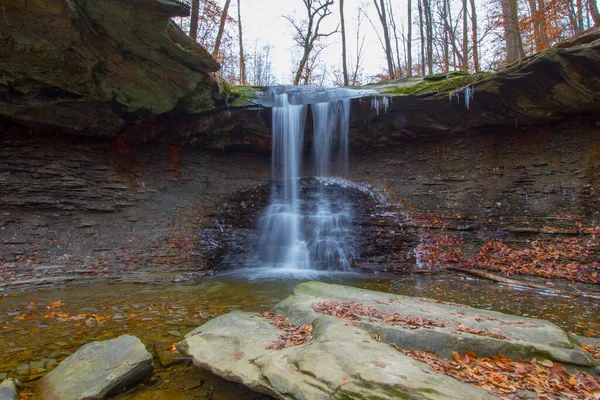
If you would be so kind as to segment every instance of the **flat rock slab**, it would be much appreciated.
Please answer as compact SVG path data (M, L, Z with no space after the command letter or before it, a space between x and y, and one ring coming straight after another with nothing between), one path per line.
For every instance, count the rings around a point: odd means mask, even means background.
M185 340L177 345L180 351L191 356L197 366L204 368L226 379L241 383L253 390L267 394L279 399L346 399L350 398L367 399L488 399L494 397L482 390L433 371L426 365L392 349L388 344L374 340L369 333L360 328L342 323L333 317L316 318L313 322L313 338L309 343L277 350L266 349L277 340L282 332L268 320L254 313L242 312L232 312L209 321L189 334Z
M353 302L382 311L389 315L397 314L401 316L415 317L443 325L424 328L416 328L409 326L387 324L376 318L362 317L356 326L371 333L380 335L382 340L409 350L425 350L434 352L441 356L449 358L455 353L475 352L479 357L494 357L497 353L513 359L547 359L583 369L596 369L597 365L594 359L586 352L559 327L548 321L510 315L432 299L394 295L386 293L317 282L308 282L297 286L290 297L275 306L275 311L288 317L295 323L308 323L323 315L313 310L313 305L325 302L338 301L344 303Z
M241 383L254 390L281 399L329 399L366 398L389 399L405 398L416 399L480 399L495 398L494 394L434 371L426 364L397 351L390 344L409 350L428 350L449 358L453 352L462 353L472 351L483 357L493 356L499 353L510 357L526 359L550 359L583 369L595 369L596 365L591 356L570 340L565 332L547 321L518 317L430 299L406 297L336 285L311 282L298 285L292 295L275 307L277 313L288 317L294 324L312 324L312 338L306 343L277 350L273 345L281 340L283 331L272 324L273 320L256 313L234 312L216 318L190 332L177 347L179 351L192 357L194 364L226 379ZM344 312L331 314L321 311L332 305L341 308L347 306L369 311L355 314L349 320Z
M100 399L124 389L151 374L153 367L152 357L138 338L130 335L123 335L115 339L90 343L83 346L75 353L59 364L57 368L40 380L39 388L43 399L54 400L70 400L94 398Z

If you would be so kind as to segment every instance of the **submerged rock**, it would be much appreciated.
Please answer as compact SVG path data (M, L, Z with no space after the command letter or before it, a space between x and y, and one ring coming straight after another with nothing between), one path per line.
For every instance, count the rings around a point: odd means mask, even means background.
M18 394L17 383L12 379L6 379L0 383L0 400L15 400L18 398Z
M434 371L426 364L415 360L389 345L396 345L405 350L427 350L449 358L453 352L462 353L472 351L483 357L499 354L514 358L531 359L535 357L557 361L582 369L596 369L595 361L585 352L570 341L568 335L558 327L546 321L530 319L422 298L414 298L323 283L310 282L298 285L292 295L275 307L276 313L287 316L295 324L309 324L313 337L306 343L277 350L282 332L266 315L244 312L234 312L215 318L191 332L176 346L180 351L191 356L195 364L229 380L241 383L256 391L268 394L280 399L304 399L359 398L474 399L495 398L493 394ZM354 308L354 317L347 320L345 312L328 314L327 310L342 310L346 304Z
M96 398L103 398L122 390L148 376L153 371L153 362L152 357L138 338L130 335L124 335L115 339L90 343L83 346L75 353L60 363L58 367L40 380L39 388L43 399L54 400L62 400Z

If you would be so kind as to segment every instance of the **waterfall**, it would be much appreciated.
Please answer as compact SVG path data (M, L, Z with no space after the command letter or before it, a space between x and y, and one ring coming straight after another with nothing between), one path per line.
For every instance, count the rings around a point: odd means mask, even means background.
M259 245L259 258L261 263L271 267L287 269L310 269L309 253L306 242L301 233L301 213L299 201L299 173L301 166L302 148L307 107L303 105L291 105L288 100L288 93L281 93L276 96L276 100L272 110L273 151L273 179L282 181L282 194L277 186L273 185L271 202L266 211L261 221L261 239Z
M350 96L343 92L333 95L329 92L299 88L276 88L270 101L272 108L273 152L273 183L270 203L259 223L260 235L258 254L259 263L263 267L284 272L329 271L348 271L355 255L351 225L352 211L348 200L332 193L326 180L333 168L343 175L348 172L348 141L350 106ZM313 156L315 173L320 179L309 184L300 179L305 122L309 103L313 121Z

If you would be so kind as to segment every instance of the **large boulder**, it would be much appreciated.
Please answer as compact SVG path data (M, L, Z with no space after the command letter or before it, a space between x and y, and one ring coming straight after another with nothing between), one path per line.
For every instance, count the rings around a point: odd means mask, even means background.
M405 353L412 350L429 351L448 358L454 353L462 354L475 352L479 357L493 357L499 354L510 358L530 360L534 358L559 362L570 368L591 371L598 367L591 355L582 350L564 331L547 321L520 317L423 298L415 298L316 282L298 284L292 295L275 307L275 313L233 312L214 319L190 332L177 347L179 351L192 357L194 364L229 380L241 383L254 390L282 399L344 399L348 398L475 399L494 398L493 394L440 373Z
M33 2L22 0L4 0L2 7L2 22L0 31L0 118L26 124L52 127L74 133L105 136L114 136L144 115L162 114L180 107L189 113L211 110L220 93L217 83L210 73L219 70L219 65L205 49L189 37L172 21L171 17L189 15L189 6L175 0L42 0Z
M153 369L153 358L139 339L130 335L123 335L115 339L90 343L83 346L75 353L60 363L58 367L45 376L40 380L39 387L43 399L52 400L73 400L95 398L103 398L120 391L150 375Z
M433 371L426 365L390 348L388 344L376 341L366 330L340 322L332 317L321 317L313 321L313 338L308 344L276 350L268 348L280 338L281 331L268 320L254 313L242 312L232 312L209 321L186 336L185 340L177 345L178 350L191 356L195 365L206 369L226 379L241 383L254 390L281 399L345 399L349 398L386 399L408 398L413 399L483 399L494 398L486 392Z

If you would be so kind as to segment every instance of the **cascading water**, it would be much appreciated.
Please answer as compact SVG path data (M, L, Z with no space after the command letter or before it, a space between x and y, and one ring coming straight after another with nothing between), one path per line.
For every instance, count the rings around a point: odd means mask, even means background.
M302 148L305 119L307 109L305 105L291 105L288 100L288 94L284 92L277 95L272 112L273 148L273 174L275 180L280 179L282 183L282 189L274 185L271 202L261 222L261 239L259 245L259 261L268 267L287 269L310 269L309 253L306 242L301 233L301 216L299 196L299 173L301 165Z
M261 231L258 255L259 265L268 269L271 273L300 274L318 271L349 271L355 254L352 227L352 210L349 202L327 184L327 178L335 167L340 174L346 174L348 169L348 140L350 105L350 98L366 94L358 91L293 88L274 88L267 104L272 107L273 125L273 185L271 202L258 225ZM300 177L304 128L307 111L310 103L313 122L313 153L315 174L319 177L318 181L302 184Z

